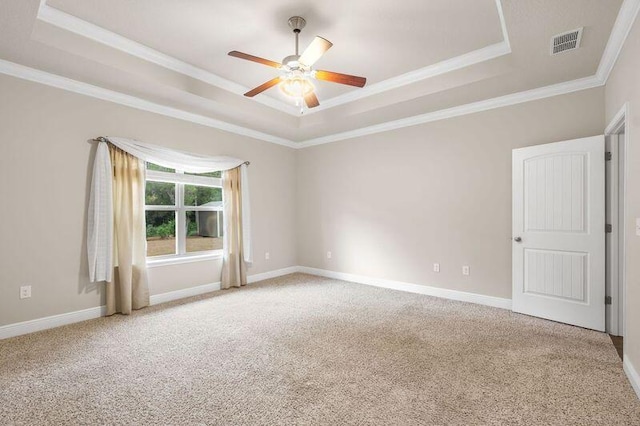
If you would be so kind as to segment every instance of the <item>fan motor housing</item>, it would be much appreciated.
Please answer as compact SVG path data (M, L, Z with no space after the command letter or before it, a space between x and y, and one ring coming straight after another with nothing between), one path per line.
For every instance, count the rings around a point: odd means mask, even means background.
M291 55L286 57L282 60L282 64L287 67L287 68L292 70L300 68L302 68L301 63L300 65L298 61L300 57L300 55Z

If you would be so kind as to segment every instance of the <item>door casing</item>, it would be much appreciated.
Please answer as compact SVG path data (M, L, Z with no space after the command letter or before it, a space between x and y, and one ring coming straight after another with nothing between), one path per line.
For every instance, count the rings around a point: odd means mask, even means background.
M607 266L608 290L612 298L611 303L608 307L606 330L609 334L624 336L626 317L625 313L626 289L626 246L627 236L625 231L629 225L626 204L627 160L629 141L629 134L626 122L628 115L629 106L626 102L606 128L605 135L609 140L612 153L612 159L615 163L610 166L616 171L617 181L607 182L607 188L616 194L611 194L614 199L610 206L610 219L613 223L610 246L612 249L607 254Z

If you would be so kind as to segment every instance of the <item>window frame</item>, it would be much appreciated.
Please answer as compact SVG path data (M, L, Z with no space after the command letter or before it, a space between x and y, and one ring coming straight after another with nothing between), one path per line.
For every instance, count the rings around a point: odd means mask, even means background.
M178 170L174 172L154 170L146 168L145 187L147 182L175 183L175 205L149 205L145 204L145 211L170 211L175 213L175 227L176 253L166 255L146 256L146 262L148 267L170 264L187 263L204 260L208 260L222 257L222 249L191 252L186 252L187 227L186 214L190 211L223 211L223 207L186 206L184 202L185 190L186 185L220 188L222 189L222 178L194 175Z

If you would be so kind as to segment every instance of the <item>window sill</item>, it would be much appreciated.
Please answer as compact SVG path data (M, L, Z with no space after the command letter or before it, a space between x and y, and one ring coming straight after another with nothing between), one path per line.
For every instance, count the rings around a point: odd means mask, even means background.
M147 268L153 268L162 266L182 264L220 259L223 257L222 249L217 251L205 254L186 255L180 256L174 256L155 259L149 258L148 257L146 262Z

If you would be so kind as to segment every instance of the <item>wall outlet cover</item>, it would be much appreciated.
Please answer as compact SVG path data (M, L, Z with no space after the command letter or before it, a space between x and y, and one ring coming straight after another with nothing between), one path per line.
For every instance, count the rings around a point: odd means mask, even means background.
M31 297L31 286L21 286L20 289L20 298L22 299Z

